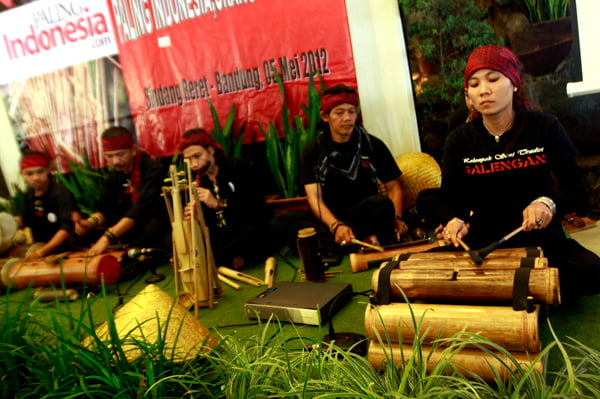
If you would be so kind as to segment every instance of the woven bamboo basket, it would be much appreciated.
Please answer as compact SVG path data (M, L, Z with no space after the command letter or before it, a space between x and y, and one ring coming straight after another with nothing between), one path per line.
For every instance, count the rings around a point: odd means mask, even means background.
M396 157L396 162L402 172L400 178L403 189L403 206L407 208L415 204L417 196L422 190L432 188L437 188L441 186L441 168L435 159L428 154L421 152L409 152Z
M136 345L136 341L146 342L150 345L157 343L159 338L158 333L163 335L165 356L180 361L193 358L201 352L208 353L218 342L214 335L182 305L178 303L167 293L155 285L149 284L139 293L116 312L114 316L114 322L119 338L122 342L122 348L129 362L142 355L143 351ZM103 341L109 341L109 326L105 321L95 331L97 336ZM91 348L96 342L89 337L84 340L84 345Z

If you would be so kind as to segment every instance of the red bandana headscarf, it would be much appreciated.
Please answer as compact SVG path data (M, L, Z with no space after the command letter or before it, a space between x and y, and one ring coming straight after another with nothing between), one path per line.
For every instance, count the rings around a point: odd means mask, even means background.
M342 104L347 103L358 107L358 93L339 93L337 94L326 94L322 97L320 111L328 113L334 108Z
M21 169L22 170L33 167L41 167L48 168L50 165L50 157L46 154L38 152L32 152L22 156L20 163Z
M104 151L114 151L127 149L131 149L134 145L133 135L126 133L120 135L111 137L102 138L102 145Z
M180 141L179 148L180 152L193 145L197 145L201 146L205 148L209 146L220 148L222 147L212 140L211 135L206 130L201 128L193 129L186 132Z
M482 69L492 69L501 73L507 77L512 82L515 87L519 88L521 79L519 71L517 58L513 52L507 48L496 45L486 45L477 48L469 56L465 70L464 77L464 88L468 88L468 80L475 71Z

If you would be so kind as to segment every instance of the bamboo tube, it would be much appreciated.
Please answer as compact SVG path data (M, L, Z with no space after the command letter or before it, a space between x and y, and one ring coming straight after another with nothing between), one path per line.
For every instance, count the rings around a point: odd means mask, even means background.
M219 266L217 270L221 274L225 276L245 283L257 287L261 285L265 285L263 281L255 277L235 270L223 266Z
M226 277L221 274L217 274L218 279L222 282L228 285L234 289L236 290L240 290L241 288L241 286L233 281Z
M376 260L390 259L398 254L410 253L427 251L431 249L440 247L444 245L444 241L434 241L436 242L400 247L391 249L380 252L356 253L352 253L349 255L352 272L357 272L369 270L369 262Z
M64 258L59 261L47 262L43 260L13 262L4 264L1 273L2 283L15 289L20 289L28 287L59 286L63 283L67 286L80 286L84 284L91 286L98 286L103 282L107 284L113 284L117 282L121 272L120 263L113 255L101 254L93 257L82 257Z
M544 257L543 250L539 247L520 247L518 248L498 248L487 256L489 258L497 258L512 257L516 258L537 257ZM469 253L462 251L438 251L436 252L420 252L405 254L404 257L409 257L405 260L443 259L458 259L469 258Z
M354 253L350 254L350 263L353 272L369 270L370 262L376 263L380 263L386 260L390 260L396 255L403 255L408 256L408 260L441 259L458 259L469 258L469 253L462 251L450 251L428 252L431 249L444 246L443 241L439 241L432 243L428 243L410 247L395 248L382 252ZM540 248L538 256L536 249L520 248L503 248L492 252L484 260L488 260L504 257L517 257L521 258L531 256L537 256L541 257L543 254Z
M430 345L437 339L449 338L462 332L476 333L497 344L509 351L528 352L539 352L541 348L539 333L539 306L535 305L535 310L529 313L525 310L517 311L508 306L487 306L467 305L404 303L397 302L378 306L368 305L365 314L365 334L375 341L379 337L388 336L392 342L408 344L413 341L417 333L424 344ZM419 325L420 331L415 331L415 324Z
M479 349L464 348L457 352L443 347L424 346L421 347L423 359L427 361L426 367L428 372L432 371L437 364L448 364L443 373L450 374L455 370L467 377L474 380L474 375L478 376L484 380L490 382L496 381L494 371L504 380L508 379L516 366L510 358L501 352L493 355ZM402 345L395 343L388 345L384 345L371 341L367 356L368 360L374 368L381 368L386 362L392 362L398 367L402 367L404 359L410 359L414 352L412 345ZM519 352L511 352L510 354L521 366L524 371L532 367L540 373L542 369L541 359L535 360L535 354L530 354Z
M265 277L264 281L267 288L272 288L274 284L274 279L276 263L276 259L273 257L268 257L265 263Z
M548 259L543 257L528 258L516 257L491 257L482 259L481 265L476 264L468 256L464 257L451 259L445 258L437 259L433 258L425 259L420 259L410 258L406 260L401 260L398 267L401 269L412 268L445 269L476 270L491 270L514 269L522 267L544 268L548 266Z
M418 299L430 301L441 300L445 301L452 300L475 302L511 302L513 295L513 282L515 270L439 270L393 269L390 276L391 296L403 299L402 292L410 299ZM530 272L528 295L538 302L555 305L560 304L560 293L558 268L533 268ZM372 289L378 292L378 281L380 269L373 271L372 280Z

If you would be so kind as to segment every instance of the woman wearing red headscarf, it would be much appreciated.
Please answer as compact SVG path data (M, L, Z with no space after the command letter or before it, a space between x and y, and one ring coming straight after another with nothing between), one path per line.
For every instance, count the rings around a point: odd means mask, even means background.
M555 117L546 113L530 111L527 103L521 93L521 82L517 58L508 48L493 45L476 48L468 58L464 79L465 99L470 112L469 121L450 133L445 144L442 166L443 173L442 192L448 208L445 213L444 239L459 247L458 238L463 238L471 248L481 248L494 242L523 225L523 230L505 243L508 247L541 246L551 266L560 268L560 276L563 299L579 295L591 295L600 292L600 258L571 239L566 238L561 225L561 216L574 212L585 213L587 209L585 189L575 161L577 150L563 127Z

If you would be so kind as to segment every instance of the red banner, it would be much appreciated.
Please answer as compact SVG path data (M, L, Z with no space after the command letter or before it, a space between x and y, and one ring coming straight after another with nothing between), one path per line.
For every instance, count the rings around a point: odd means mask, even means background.
M179 1L157 0L147 1L125 0L108 0L117 38L123 74L140 146L153 155L170 156L175 152L181 134L190 128L203 127L209 130L214 126L208 102L213 102L222 124L234 103L237 108L234 128L246 123L244 142L263 140L257 124L267 125L281 116L282 100L271 68L276 68L285 82L286 102L294 114L300 114L300 104L307 103L307 87L310 74L319 73L328 86L342 82L357 87L346 12L345 0L209 0Z

